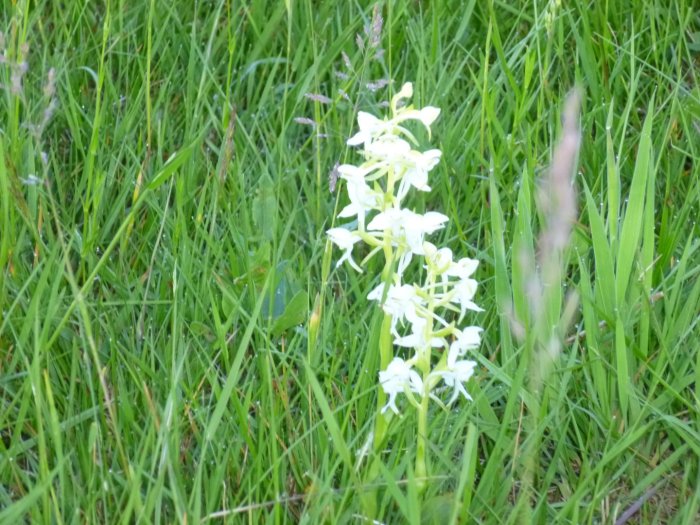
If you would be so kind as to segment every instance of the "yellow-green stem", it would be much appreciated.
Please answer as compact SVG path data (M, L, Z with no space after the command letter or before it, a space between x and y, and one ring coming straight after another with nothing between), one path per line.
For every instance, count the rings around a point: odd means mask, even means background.
M382 388L378 388L377 404L373 438L373 446L374 456L367 474L367 481L370 485L380 474L381 451L385 440L391 413L382 414L381 410L386 403L386 395ZM380 370L386 370L393 357L393 343L391 331L392 316L385 313L383 318L378 342L380 358ZM385 285L385 294L389 287L392 283L393 271L393 251L389 240L384 245L385 265L382 274L382 281ZM377 498L376 489L362 495L362 503L365 514L369 517L374 517L376 513L376 504Z
M385 313L382 323L379 340L380 365L379 370L386 370L393 357L393 343L391 331L391 327L392 319L391 315ZM389 415L383 416L380 411L386 402L386 395L381 388L378 391L376 415L373 446L375 454L378 454L383 444L387 429ZM393 283L394 269L394 254L391 237L392 233L390 229L384 231L384 244L383 249L385 260L385 264L382 273L382 281L384 284L384 293L383 302L390 287ZM390 169L388 175L387 192L393 192L393 170Z
M426 453L428 434L428 415L430 386L429 383L429 377L431 370L431 347L429 343L426 348L419 349L419 358L416 364L422 373L423 385L424 390L418 410L418 428L415 470L416 486L419 493L423 492L427 485L428 468L427 465ZM428 317L425 329L425 341L431 341L433 336L433 323L432 316L435 306L432 300L428 305ZM429 271L427 277L427 288L432 290L435 280L433 273Z
M367 478L368 482L373 482L379 475L380 469L381 451L384 444L389 423L391 419L391 413L382 414L381 411L386 403L386 395L381 387L378 391L373 440L374 458L370 465ZM392 316L385 313L382 322L379 338L380 370L386 370L393 357L393 340L391 332ZM385 263L382 273L382 281L384 285L384 297L393 283L394 273L394 259L400 255L395 253L392 244L392 231L388 228L384 233L384 244L383 248ZM369 518L376 515L376 489L363 495L363 507ZM393 168L389 168L387 175L387 183L384 206L391 204L394 190L395 180Z
M391 361L393 356L393 346L391 332L391 316L385 313L382 323L379 341L380 363L380 370L385 370ZM377 403L377 408L374 435L374 452L378 454L386 434L389 415L382 415L381 410L386 403L386 393L380 388L378 392Z
M425 391L418 409L418 428L416 456L415 470L416 486L419 494L423 492L427 486L428 468L427 469L426 451L428 427L428 412L429 396Z

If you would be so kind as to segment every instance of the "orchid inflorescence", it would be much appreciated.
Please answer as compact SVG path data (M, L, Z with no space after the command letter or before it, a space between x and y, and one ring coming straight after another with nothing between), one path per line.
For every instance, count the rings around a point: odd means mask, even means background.
M458 328L468 310L482 311L473 301L478 283L472 278L479 261L467 258L455 260L450 248L438 248L424 238L444 227L450 218L436 211L420 214L401 206L412 188L429 193L428 174L440 161L441 151L435 148L422 152L413 148L419 143L405 125L411 121L419 121L430 135L430 126L440 114L440 108L428 106L418 110L401 102L412 97L412 83L406 83L390 102L391 118L381 119L362 111L358 115L359 131L347 141L350 146L362 146L363 161L360 165L345 164L336 168L341 178L345 180L350 203L339 212L339 218L356 219L348 225L328 230L329 239L343 251L337 266L346 261L357 271L362 272L362 266L379 252L383 252L388 271L383 282L368 294L368 299L379 302L387 316L391 316L391 334L395 346L414 350L408 360L396 355L379 374L379 381L389 400L380 412L392 411L398 414L397 397L402 392L416 408L426 407L419 400L431 398L443 404L438 394L445 389L453 389L448 406L461 395L471 399L464 385L472 376L476 365L474 361L463 359L467 352L479 347L481 328L474 326ZM422 283L403 283L403 276L415 255L423 258L424 278ZM360 240L371 248L369 254L358 264L353 258L353 249ZM434 348L444 350L433 365Z

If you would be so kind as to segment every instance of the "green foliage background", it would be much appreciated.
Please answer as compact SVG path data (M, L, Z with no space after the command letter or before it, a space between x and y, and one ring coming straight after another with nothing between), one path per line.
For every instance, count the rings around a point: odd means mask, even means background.
M368 517L361 495L377 492L376 518L386 523L614 522L636 503L645 502L634 517L640 523L698 523L700 255L700 84L700 11L693 0L633 2L408 1L383 3L382 57L377 58L364 33L373 5L363 2L264 1L74 2L3 0L0 21L5 46L0 71L0 486L0 523L68 523L140 522L363 523ZM416 104L442 107L432 138L444 158L432 175L433 193L413 199L416 209L440 209L453 220L437 238L460 255L480 258L478 303L487 310L471 320L485 328L477 378L468 385L475 401L431 416L431 483L419 498L412 479L415 421L410 412L394 420L379 479L367 481L355 455L372 427L377 387L375 346L381 317L364 299L379 277L372 264L364 275L332 267L324 233L330 226L344 191L329 192L328 175L336 162L358 159L345 145L358 109L375 112L404 81L414 81ZM561 103L575 84L582 88L582 147L576 180L581 210L567 264L566 290L576 290L581 301L561 357L546 380L534 432L526 430L528 361L510 329L514 318L529 326L518 253L534 250L540 219L533 195L559 135ZM521 480L527 443L537 439L533 491L522 514ZM45 89L53 67L56 93ZM382 78L394 84L374 90Z

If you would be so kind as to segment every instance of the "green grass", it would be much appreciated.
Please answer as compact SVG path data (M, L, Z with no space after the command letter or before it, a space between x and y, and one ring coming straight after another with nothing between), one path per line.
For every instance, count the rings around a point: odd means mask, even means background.
M69 2L3 0L0 21L6 57L0 68L0 459L0 523L297 523L365 523L364 494L376 493L376 518L386 523L611 523L646 498L629 523L697 523L700 518L700 224L700 16L693 0L650 0L641 11L622 1L520 2L387 2L383 7L382 59L359 49L355 38L372 16L372 5L352 2L271 1ZM431 177L432 194L412 198L416 209L439 209L453 218L438 239L460 255L480 258L478 302L486 311L469 319L485 328L477 378L468 385L475 399L446 414L433 405L429 432L430 484L419 496L413 476L416 416L409 410L389 424L389 442L374 480L356 460L375 419L380 313L364 299L381 277L378 263L361 275L333 265L324 234L345 196L342 187L330 194L327 176L336 162L358 160L345 145L359 109L375 112L404 81L414 81L417 104L442 107L432 138L444 158ZM529 389L533 346L511 335L514 317L529 326L520 251L533 251L542 222L534 191L558 140L564 95L576 84L582 89L582 144L576 177L580 214L565 262L564 289L550 305L554 321L562 312L565 292L576 290L580 302L537 400ZM53 95L44 91L51 67L55 69L55 112L41 125ZM394 84L372 93L365 84L387 77ZM28 51L21 89L15 89L23 52ZM330 105L304 97L308 92L329 96ZM315 129L294 119L313 118Z

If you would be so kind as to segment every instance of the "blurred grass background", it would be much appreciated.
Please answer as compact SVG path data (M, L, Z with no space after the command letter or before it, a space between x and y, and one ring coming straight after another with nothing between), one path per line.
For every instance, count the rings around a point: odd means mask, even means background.
M369 522L359 496L371 489L379 494L376 518L384 523L503 523L524 521L518 508L527 440L538 440L529 521L540 523L695 523L699 522L700 249L700 10L693 0L633 2L396 1L378 4L384 22L379 42L370 39L373 4L365 2L264 1L78 2L3 0L0 16L0 403L0 523L56 523L360 523ZM487 310L470 321L485 328L477 378L468 385L475 401L447 414L434 407L430 429L432 476L428 490L418 498L412 483L415 420L410 411L393 423L380 477L368 484L354 454L366 441L374 418L378 357L372 350L381 317L364 299L379 277L377 267L360 276L344 268L323 272L330 261L325 238L343 191L330 192L328 176L335 163L358 159L345 145L359 109L377 113L404 81L414 81L416 104L443 108L432 135L444 158L431 177L432 193L413 198L416 209L441 209L453 220L439 237L459 255L480 258L478 303ZM560 111L566 92L580 85L582 145L576 177L580 214L566 262L565 291L576 290L580 304L560 357L545 381L534 434L525 430L529 362L511 331L515 318L529 328L520 253L533 250L542 219L535 204L536 182L547 168L561 128ZM308 317L319 323L310 335Z

